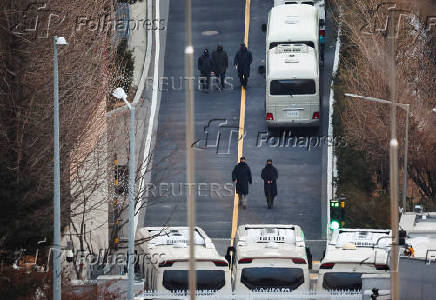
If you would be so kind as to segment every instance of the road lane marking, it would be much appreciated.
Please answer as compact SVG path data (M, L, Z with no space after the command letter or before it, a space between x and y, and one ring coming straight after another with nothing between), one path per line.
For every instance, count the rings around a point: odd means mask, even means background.
M238 141L238 150L237 163L239 159L243 154L243 146L245 126L245 113L246 93L245 89L241 87L241 97L239 126ZM238 196L236 191L234 197L234 202L232 222L231 243L232 247L234 243L234 239L238 225ZM244 43L248 48L248 43L250 20L250 8L251 0L246 0L245 7L245 20Z

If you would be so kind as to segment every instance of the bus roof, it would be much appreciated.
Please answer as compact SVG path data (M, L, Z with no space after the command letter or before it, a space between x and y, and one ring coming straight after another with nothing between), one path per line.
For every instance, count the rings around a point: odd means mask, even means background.
M136 243L140 243L139 248L141 249L146 253L165 253L166 259L177 260L189 260L189 227L144 227L137 230L136 239ZM197 259L218 260L224 260L223 256L220 256L211 240L201 228L197 227L196 226L194 239L195 241L195 251ZM145 241L141 245L141 240Z
M263 224L259 224L255 225L245 225L239 226L237 233L237 246L238 258L264 258L305 257L305 248L304 235L301 229L298 225L285 225Z
M318 17L318 12L316 7L306 4L290 4L286 5L273 7L270 12L268 28L267 45L268 45L272 42L292 42L313 41L317 43L319 38Z
M345 244L349 244L351 243L358 247L385 248L389 246L391 242L391 230L387 229L383 230L384 229L338 229L333 232L329 245L335 246L337 248L342 248Z
M268 64L267 71L268 69L267 79L290 79L294 78L309 79L318 78L318 61L314 49L306 45L302 44L295 45L290 44L286 45L281 45L269 50L268 57ZM293 51L298 48L294 46L299 46L302 51Z
M332 237L327 247L325 257L322 262L323 263L330 262L341 263L370 263L385 264L387 260L390 249L392 235L389 229L384 230L376 229L338 229L333 232Z
M401 217L399 225L401 229L405 230L407 232L406 243L412 246L415 252L414 257L417 258L423 258L427 259L429 255L434 255L436 247L436 212L424 212L420 213L414 212L404 212Z

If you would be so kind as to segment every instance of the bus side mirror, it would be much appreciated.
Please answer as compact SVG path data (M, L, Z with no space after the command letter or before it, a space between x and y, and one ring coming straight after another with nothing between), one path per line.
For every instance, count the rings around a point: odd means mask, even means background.
M308 266L309 270L312 270L312 255L309 247L306 247L306 253L308 261Z
M264 22L261 26L261 28L262 32L266 32L267 28L267 26Z
M325 19L320 19L319 21L319 25L320 27L324 27L325 25Z
M262 75L264 75L266 72L265 66L264 65L260 65L258 68L258 72Z

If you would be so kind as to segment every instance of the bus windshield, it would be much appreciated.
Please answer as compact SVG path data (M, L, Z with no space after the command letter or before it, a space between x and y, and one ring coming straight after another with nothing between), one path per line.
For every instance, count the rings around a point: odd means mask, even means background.
M287 289L292 290L297 289L300 285L304 283L304 274L302 268L281 268L261 267L256 268L243 268L241 276L241 281L247 288L251 290L264 289Z
M197 290L219 290L225 286L225 274L224 270L197 270ZM165 270L163 274L163 286L167 289L171 291L185 291L189 290L189 279L188 270Z
M293 44L305 44L310 47L313 48L315 47L313 42L311 41L302 41L298 42L297 41L293 42L271 42L269 45L269 49L272 49L278 46L278 45Z
M362 273L356 272L330 272L324 274L323 288L327 290L361 290L362 286L362 278L361 280Z
M291 80L272 80L270 83L270 95L295 95L316 94L316 87L314 79L293 79Z

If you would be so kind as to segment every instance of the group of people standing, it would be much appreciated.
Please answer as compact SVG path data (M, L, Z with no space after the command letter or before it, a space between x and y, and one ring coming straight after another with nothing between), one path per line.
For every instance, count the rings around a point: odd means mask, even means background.
M247 164L244 156L242 156L239 163L234 167L232 174L232 180L236 185L236 192L238 195L238 203L245 209L247 205L248 187L252 182L251 170ZM274 199L277 194L277 185L278 173L277 169L273 166L271 158L266 161L266 166L262 169L261 176L264 182L264 192L266 197L268 208L269 210L273 205Z
M219 90L224 89L226 72L228 67L228 56L222 45L218 45L216 50L209 55L209 49L204 49L202 55L198 59L198 70L200 71L201 81L201 89L208 93L210 86L210 78L215 75L219 80ZM248 78L250 74L250 66L252 62L252 54L247 48L243 42L234 59L234 65L237 70L241 85L246 89L247 88Z

